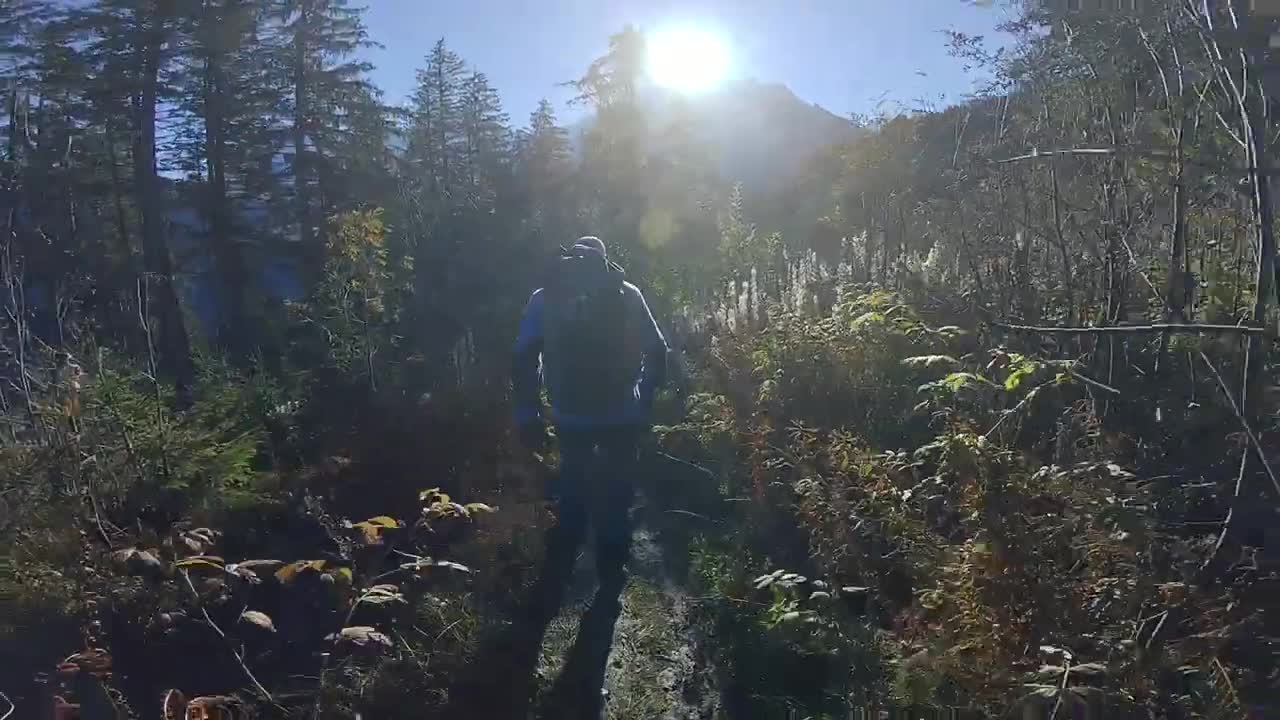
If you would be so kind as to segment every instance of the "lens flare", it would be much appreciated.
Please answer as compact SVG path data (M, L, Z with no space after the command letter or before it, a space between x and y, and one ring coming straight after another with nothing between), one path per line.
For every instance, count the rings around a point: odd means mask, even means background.
M722 36L708 29L695 27L673 27L649 33L646 39L647 49L647 67L649 76L656 84L687 94L697 94L714 89L724 82L730 67L730 55L727 44Z

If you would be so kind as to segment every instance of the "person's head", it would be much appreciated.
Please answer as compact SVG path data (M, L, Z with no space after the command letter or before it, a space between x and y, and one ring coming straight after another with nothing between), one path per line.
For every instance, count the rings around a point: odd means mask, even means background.
M597 255L603 260L607 260L607 252L604 244L597 236L584 236L575 241L572 249L575 254L582 255L586 253L591 253Z

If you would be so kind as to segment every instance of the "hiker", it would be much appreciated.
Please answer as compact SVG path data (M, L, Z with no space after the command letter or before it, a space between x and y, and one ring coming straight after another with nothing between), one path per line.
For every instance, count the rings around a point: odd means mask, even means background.
M653 397L665 379L668 347L639 289L626 281L623 269L609 260L602 240L588 235L561 253L545 286L533 293L526 307L515 348L513 380L517 423L522 441L533 451L545 450L549 440L542 412L541 388L544 383L550 403L549 421L555 425L560 447L561 471L551 496L558 501L557 524L548 542L547 582L554 587L566 584L590 517L596 536L597 570L602 591L621 592L631 533L628 515L634 492L631 474L638 457L638 442L649 429Z

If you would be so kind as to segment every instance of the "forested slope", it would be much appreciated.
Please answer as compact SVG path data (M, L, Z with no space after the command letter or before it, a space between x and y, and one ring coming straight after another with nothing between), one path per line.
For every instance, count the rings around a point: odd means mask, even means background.
M654 549L637 557L609 676L611 716L838 717L865 705L939 705L1026 717L1221 718L1280 713L1280 541L1275 362L1276 293L1267 22L1194 3L1134 17L1019 16L1009 48L993 55L975 38L952 36L957 61L983 64L995 78L985 94L941 112L877 118L857 138L797 161L794 178L745 190L677 113L658 124L641 108L643 35L628 27L574 85L594 115L578 151L546 102L518 128L483 74L439 41L423 61L410 102L389 108L355 54L372 39L345 0L97 0L81 4L0 2L0 48L8 62L0 168L0 420L0 718L86 717L158 717L221 707L266 717L401 718L482 716L474 678L510 681L510 694L557 718L550 679L519 663L556 651L563 628L527 654L491 654L538 574L548 514L542 489L557 460L521 451L510 434L509 349L521 308L557 246L588 231L605 238L670 334L675 371L642 465L642 529Z

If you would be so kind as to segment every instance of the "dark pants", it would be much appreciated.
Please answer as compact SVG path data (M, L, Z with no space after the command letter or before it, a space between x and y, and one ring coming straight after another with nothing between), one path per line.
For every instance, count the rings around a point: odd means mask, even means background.
M629 512L634 494L633 474L638 456L638 431L632 427L585 429L561 429L558 433L561 455L561 473L551 492L557 503L557 522L548 539L547 562L548 581L563 587L570 580L578 549L584 540L589 526L594 529L597 573L602 591L620 591L625 583L625 565L630 550L631 530Z

